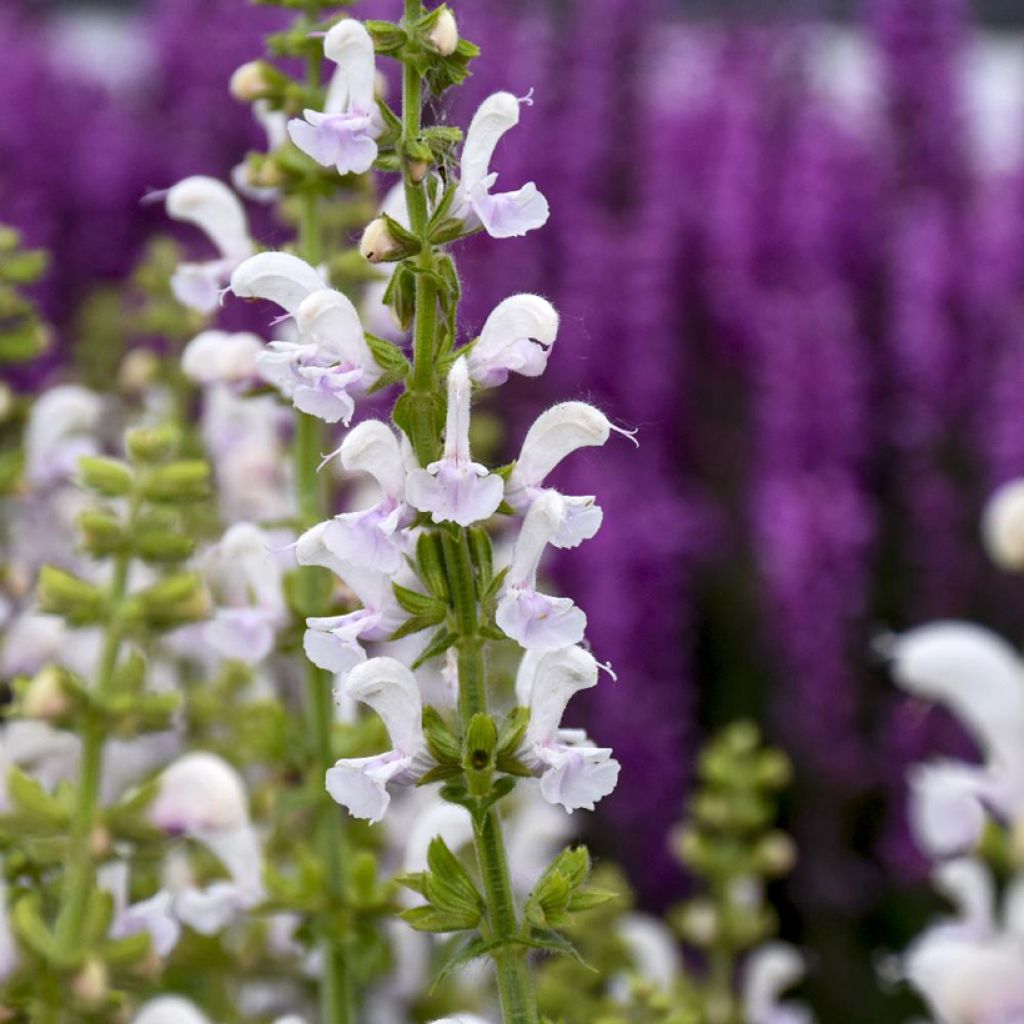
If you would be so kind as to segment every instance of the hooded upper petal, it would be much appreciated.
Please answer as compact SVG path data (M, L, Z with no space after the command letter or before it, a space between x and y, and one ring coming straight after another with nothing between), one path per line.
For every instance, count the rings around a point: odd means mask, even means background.
M247 259L237 266L231 276L230 288L235 295L244 299L262 299L273 302L292 315L296 315L301 302L314 292L324 289L325 283L318 271L298 257L282 252L261 252Z
M173 219L195 225L205 233L226 258L243 259L253 251L244 208L235 193L219 180L205 176L192 176L180 181L167 192L165 203L166 213Z
M542 413L531 426L524 440L519 457L509 479L510 494L520 489L538 487L558 464L571 453L583 447L604 445L610 436L611 424L601 411L586 403L573 401L558 404Z
M222 758L209 752L195 751L184 755L169 766L160 776L157 794L148 809L148 817L159 828L172 833L198 833L235 828L248 821L248 801L244 785L238 772Z
M485 99L474 115L467 131L461 159L461 185L470 191L490 174L490 162L498 143L506 132L519 123L521 102L510 92L497 92Z
M189 342L182 353L182 369L186 377L202 385L240 383L256 378L257 357L264 347L263 339L250 332L228 332L217 330L207 330L200 333Z
M919 627L896 638L892 645L893 675L898 685L912 694L945 704L963 722L990 756L1019 764L1024 733L1024 672L1019 655L1009 643L990 631L966 622L946 621Z
M296 323L302 336L314 341L322 358L351 367L358 367L363 370L368 385L379 377L380 371L366 342L362 325L355 307L345 295L333 289L321 289L307 296L299 306L296 316Z
M374 91L375 87L375 56L373 40L362 23L354 19L347 18L330 28L324 39L324 56L338 66L330 81L325 109L327 113L355 110L368 114L375 109Z
M469 375L481 386L491 386L503 383L511 371L529 377L539 376L546 368L549 351L557 336L559 321L557 312L549 301L536 295L523 294L507 298L494 309L486 321L480 336L471 350L468 359Z

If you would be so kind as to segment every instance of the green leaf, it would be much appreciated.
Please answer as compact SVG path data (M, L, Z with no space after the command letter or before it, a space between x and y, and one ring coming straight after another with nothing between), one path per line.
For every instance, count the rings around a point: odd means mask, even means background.
M434 530L421 533L417 542L416 559L416 570L418 575L435 597L446 603L450 600L450 594L443 556L442 540Z
M430 660L441 655L458 642L458 634L450 632L446 627L441 627L430 640L427 645L411 666L414 671Z
M439 616L436 621L443 621L447 614L448 608L447 603L428 595L424 595L393 582L393 590L400 606L412 615L434 618Z
M589 970L595 970L582 957L573 943L560 934L554 931L541 929L534 931L529 938L520 937L513 941L529 947L554 952L571 958Z
M448 727L437 710L429 705L423 708L422 723L425 740L431 753L437 761L443 764L458 764L461 757L461 744Z
M31 894L23 897L14 904L10 919L12 928L18 938L27 948L47 962L54 964L57 960L57 946L55 938L45 923L40 912L38 894Z
M502 940L498 939L487 940L481 936L472 938L456 950L445 962L440 968L429 991L432 995L444 980L454 972L485 955L502 944Z
M435 836L428 847L427 862L430 870L426 879L425 896L435 906L446 911L470 916L475 914L478 919L484 905L483 899L465 868L448 847L441 836Z
M18 810L34 819L49 823L55 826L67 824L67 814L60 802L52 795L35 779L13 764L7 771L7 784L9 797Z
M432 906L421 906L402 912L399 916L415 929L421 931L441 933L465 930L474 928L479 920L479 914L471 915L467 914L461 915L442 911Z

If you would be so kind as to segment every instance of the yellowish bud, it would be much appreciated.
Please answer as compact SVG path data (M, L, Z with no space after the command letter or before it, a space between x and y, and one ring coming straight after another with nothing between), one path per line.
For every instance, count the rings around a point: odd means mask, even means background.
M982 538L988 554L997 567L1009 571L1024 571L1024 480L1015 480L1003 485L992 495L984 510L982 522Z
M459 34L456 19L446 6L440 13L433 27L427 35L428 41L439 54L446 57L452 55L456 50L459 40Z
M135 349L127 354L121 363L118 375L118 384L121 391L130 394L137 394L143 392L155 379L159 369L159 361L152 351L144 349Z
M109 979L106 965L100 960L96 958L89 958L82 968L72 981L71 985L72 991L79 1001L86 1007L91 1009L100 1007L105 1001L109 992Z
M368 225L363 234L360 244L360 253L371 263L379 263L398 250L398 245L390 231L387 222L382 218L377 218Z
M252 102L266 95L271 89L271 84L267 78L264 65L261 61L250 61L237 68L230 78L229 91L233 98L242 102Z
M22 712L28 718L50 721L55 721L67 714L71 707L70 698L62 683L61 670L54 666L46 666L38 672L28 685L22 701Z

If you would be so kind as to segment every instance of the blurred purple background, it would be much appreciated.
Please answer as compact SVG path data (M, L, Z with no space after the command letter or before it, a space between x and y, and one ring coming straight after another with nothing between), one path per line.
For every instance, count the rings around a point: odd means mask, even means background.
M877 635L937 616L974 616L1014 635L1024 594L987 567L975 526L986 493L1024 470L1024 47L1016 36L977 33L966 0L869 0L845 28L806 17L674 20L673 5L652 0L587 0L578 4L456 4L463 30L487 55L447 116L465 117L489 90L535 91L536 101L502 151L500 168L510 181L537 180L554 210L547 230L508 244L476 239L464 253L467 334L505 294L533 288L550 296L563 314L563 333L542 386L515 390L512 438L553 398L587 397L639 432L640 450L615 440L594 457L576 456L564 470L569 493L596 493L607 514L602 532L555 568L589 613L599 655L614 662L620 681L597 689L586 714L625 764L621 785L594 826L599 847L630 864L638 890L654 905L676 896L682 883L666 852L666 830L679 817L695 748L706 731L739 715L755 715L798 762L791 818L804 855L795 878L780 895L788 934L816 950L818 1015L831 1023L901 1019L872 983L871 949L902 944L921 918L913 887L922 870L902 824L903 768L929 751L964 746L950 723L895 696L870 648ZM43 22L0 8L0 221L13 222L57 257L44 293L47 310L67 333L89 290L124 271L163 218L138 198L191 172L223 176L260 137L224 86L231 69L260 52L260 39L278 15L231 0L155 0L129 22Z

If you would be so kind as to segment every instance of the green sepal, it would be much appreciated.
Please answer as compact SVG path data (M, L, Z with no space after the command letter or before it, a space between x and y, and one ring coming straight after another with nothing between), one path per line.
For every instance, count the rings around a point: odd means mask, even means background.
M394 880L396 883L422 896L425 895L427 872L422 872L408 873L396 876Z
M136 428L127 432L125 439L126 448L131 459L139 464L152 465L163 462L171 457L180 449L181 437L179 429L171 423L156 426Z
M8 795L20 816L48 830L62 829L68 822L68 812L58 798L48 792L38 781L15 766L11 766L6 774Z
M461 775L462 771L461 767L456 764L439 764L430 769L416 781L415 785L417 788L441 782L446 782Z
M447 614L448 608L447 603L429 595L424 595L393 582L393 590L400 606L412 615L431 618L438 617L436 621L442 621Z
M461 927L472 927L479 919L484 906L483 900L475 884L465 868L440 836L435 836L428 847L427 860L429 870L424 883L424 895L434 907L447 913L460 916L465 921L472 920L473 924L465 924Z
M474 714L466 730L462 760L463 768L469 773L484 773L492 771L494 767L494 759L497 742L497 728L492 718L487 714L479 712Z
M466 930L475 928L479 920L479 914L456 914L443 911L429 905L413 908L402 912L398 915L417 931L437 933L445 933Z
M122 497L130 493L134 485L134 473L129 465L119 459L97 456L83 456L78 461L78 470L80 483L87 488L105 497Z
M396 345L367 332L365 335L365 339L375 360L388 377L396 381L406 377L411 367L410 362Z
M413 670L417 669L427 662L444 653L458 642L458 634L449 631L447 627L441 627L428 642L424 649L411 666Z
M398 55L408 41L408 34L402 26L385 20L370 19L362 23L373 40L376 54L393 57Z
M499 758L516 754L521 746L529 724L530 716L529 708L519 706L513 709L506 715L499 732L497 743L497 754Z
M78 530L82 548L90 554L97 557L107 557L123 550L126 540L122 524L118 517L105 509L92 508L83 510L76 519L76 526Z
M389 636L389 640L398 640L438 625L447 616L447 609L436 614L428 615L415 615L410 618Z
M204 618L209 610L201 578L196 572L180 572L166 577L155 584L133 595L132 604L145 625L154 629L167 629Z
M421 240L398 221L385 213L381 213L380 217L385 221L388 231L396 244L396 249L389 255L382 258L382 262L398 262L418 254L422 249L423 245Z
M461 758L462 748L458 739L451 731L437 710L428 705L423 709L422 718L422 725L425 741L431 754L439 764L458 766Z
M142 494L147 500L158 503L175 504L185 504L203 500L211 495L211 467L205 460L191 459L172 462L154 469L144 476L140 489Z
M585 961L574 944L562 935L552 930L542 929L534 929L529 937L520 937L513 941L533 948L553 952L567 956L589 970L595 969Z
M415 314L415 277L408 263L400 263L396 268L388 284L382 299L383 304L392 308L401 329L405 331L410 328Z
M37 893L30 893L15 901L10 913L10 924L18 940L34 954L46 962L57 965L58 961L56 939L44 921L40 908L41 896ZM71 966L73 962L60 966Z
M463 220L456 218L446 218L428 230L428 241L434 245L443 245L456 241L466 233L466 226Z
M618 894L607 890L587 889L579 889L573 893L566 908L570 913L587 911L603 905L616 899Z
M484 956L502 944L502 939L494 939L488 940L479 935L471 938L451 955L440 968L429 990L429 994L433 994L445 979L449 977L453 972Z
M37 597L41 611L62 616L73 625L87 625L103 621L106 613L106 597L100 589L68 572L51 565L44 565L40 570L37 586Z
M100 947L103 960L111 966L126 967L137 963L147 957L151 950L152 940L149 931L143 931L118 939L110 939L104 942Z

